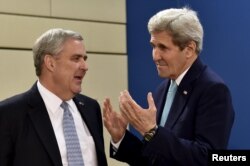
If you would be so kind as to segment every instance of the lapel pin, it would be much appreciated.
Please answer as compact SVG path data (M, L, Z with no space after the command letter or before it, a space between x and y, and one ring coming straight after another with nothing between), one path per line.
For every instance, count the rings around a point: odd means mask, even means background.
M84 104L84 103L80 101L79 103L82 107Z
M187 95L188 93L185 89L183 92L184 95Z

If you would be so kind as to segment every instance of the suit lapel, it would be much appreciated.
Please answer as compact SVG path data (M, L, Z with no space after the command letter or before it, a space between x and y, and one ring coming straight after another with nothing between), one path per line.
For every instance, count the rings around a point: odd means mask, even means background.
M73 100L75 103L77 107L77 108L79 111L82 117L88 128L88 130L91 125L88 124L91 123L87 120L90 118L86 118L87 116L86 108L86 104L85 101L84 101L77 97L74 97Z
M31 91L29 103L31 107L31 109L29 112L29 114L35 129L41 141L48 153L55 166L62 166L62 163L60 153L56 139L52 125L44 103L37 88L36 84L32 87Z
M172 128L175 124L178 119L183 112L186 105L190 96L195 85L195 82L200 75L206 67L202 63L199 59L198 57L197 59L193 64L182 80L179 86L178 87L171 109L169 113L168 118L166 122L165 127L170 128Z
M156 94L158 95L154 96L154 100L158 111L157 112L157 124L161 124L160 123L161 118L165 103L166 99L166 97L169 85L170 85L170 80L166 80L161 84L164 84L160 86L163 88L158 89L157 93Z
M91 124L93 123L92 120L91 113L86 111L90 109L88 109L88 105L87 103L76 96L77 97L73 98L73 100L75 103L82 117L90 132L93 137L94 138L95 138L94 135L95 137L93 130L94 130L93 126L97 125L95 124Z
M182 113L189 97L190 91L191 93L191 89L181 90L183 89L178 87L178 89L175 96L171 109L169 113L168 118L165 125L166 127L171 128L173 127L175 123L178 119Z
M93 106L95 105L91 106L90 107L90 103L87 103L88 101L81 97L78 97L77 94L75 98L73 98L73 99L85 123L86 124L91 135L92 136L95 143L95 146L97 150L97 154L101 147L102 148L100 137L99 136L103 133L99 134L101 133L99 132L103 130L98 130L100 125L97 121L97 117L99 116L97 111L92 109L96 107ZM97 107L96 108L97 110Z

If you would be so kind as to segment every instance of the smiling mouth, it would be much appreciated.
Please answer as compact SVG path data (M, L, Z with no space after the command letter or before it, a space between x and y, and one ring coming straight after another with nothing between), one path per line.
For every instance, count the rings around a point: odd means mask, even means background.
M163 66L167 66L167 64L163 61L156 61L156 63L155 63L157 67Z
M157 68L158 67L167 66L166 64L160 63L156 63Z

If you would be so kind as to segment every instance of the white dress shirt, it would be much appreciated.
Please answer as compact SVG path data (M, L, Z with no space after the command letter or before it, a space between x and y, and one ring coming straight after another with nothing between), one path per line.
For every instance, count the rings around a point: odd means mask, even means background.
M62 102L62 100L54 94L47 89L38 81L37 83L38 89L41 95L47 109L53 128L56 137L60 152L63 165L64 166L68 166L67 156L66 145L63 132L63 110L60 106ZM90 133L77 108L73 100L72 99L68 101L65 101L68 103L70 112L72 113L77 132L78 137L80 142L81 150L85 166L97 166L97 157L95 148L95 144L93 138Z

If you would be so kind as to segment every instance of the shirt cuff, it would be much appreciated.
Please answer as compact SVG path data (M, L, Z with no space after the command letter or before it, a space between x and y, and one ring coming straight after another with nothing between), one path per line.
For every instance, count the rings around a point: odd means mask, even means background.
M119 147L125 135L125 133L122 138L116 143L114 143L114 142L111 138L111 143L113 151L113 155L115 155L118 150Z

